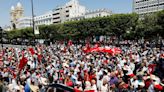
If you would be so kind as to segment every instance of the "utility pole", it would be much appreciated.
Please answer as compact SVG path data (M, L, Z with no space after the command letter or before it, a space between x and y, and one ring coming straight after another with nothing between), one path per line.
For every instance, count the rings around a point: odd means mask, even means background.
M32 28L34 35L34 43L35 41L35 27L34 14L34 9L33 0L31 0L31 4L32 14Z

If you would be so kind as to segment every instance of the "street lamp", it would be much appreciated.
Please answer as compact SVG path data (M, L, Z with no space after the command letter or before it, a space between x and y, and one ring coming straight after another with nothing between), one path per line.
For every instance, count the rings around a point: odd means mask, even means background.
M159 12L159 0L157 0L158 2L157 12L158 10Z
M3 31L2 27L0 27L1 37L1 44L3 50Z
M34 30L35 32L35 28L34 15L34 11L33 0L31 0L31 4L32 14L32 28L34 35L34 43L35 41L35 33Z

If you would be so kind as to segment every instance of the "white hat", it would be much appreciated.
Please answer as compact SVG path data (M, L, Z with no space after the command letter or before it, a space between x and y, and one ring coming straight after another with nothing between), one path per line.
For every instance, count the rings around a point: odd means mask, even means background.
M108 73L108 70L106 69L105 68L104 72Z
M19 90L20 90L20 87L16 85L14 88L14 89Z
M145 84L142 80L142 82L138 82L138 85L143 86L145 86Z
M45 85L49 84L47 82L47 79L42 77L40 79L41 84Z
M150 75L150 77L152 80L156 80L154 81L160 83L160 78L154 75Z
M63 63L63 67L67 67L68 69L69 65L67 63Z
M79 81L76 82L77 85L81 85L82 83Z
M88 81L85 82L85 83L87 87L90 87L91 85L92 84Z
M26 75L22 75L21 78L25 79L26 77Z
M8 61L4 61L4 64L8 65L10 63Z
M83 65L86 63L82 62L80 63Z

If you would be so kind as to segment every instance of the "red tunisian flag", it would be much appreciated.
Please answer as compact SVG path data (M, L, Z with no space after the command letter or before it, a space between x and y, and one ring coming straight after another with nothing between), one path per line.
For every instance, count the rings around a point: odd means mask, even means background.
M35 54L35 52L33 48L29 48L30 53L33 55Z
M0 66L3 66L3 61L4 51L1 51L0 54Z
M43 56L40 54L38 54L38 61L41 62Z
M113 53L112 49L110 47L106 47L103 49L103 53L104 52L111 54Z
M70 41L69 39L68 46L71 46L73 44L71 39Z
M23 56L21 60L20 59L19 68L20 71L24 68L28 61L27 58Z
M120 54L122 51L120 48L113 48L112 50L114 55Z
M99 44L94 44L96 45L92 48L90 48L90 52L99 52L100 51Z
M156 64L149 64L148 66L148 70L151 75L154 71L156 66Z
M86 43L85 48L84 46L83 50L85 53L89 53L90 51L90 44L88 43Z

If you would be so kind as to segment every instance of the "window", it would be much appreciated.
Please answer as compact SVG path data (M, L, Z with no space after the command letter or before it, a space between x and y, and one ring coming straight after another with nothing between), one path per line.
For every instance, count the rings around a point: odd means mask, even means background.
M61 17L54 17L56 18L52 18L55 19L59 19Z
M70 11L68 10L66 10L66 13Z
M60 10L60 8L55 9L58 10Z
M59 23L61 22L59 21L55 22L53 22L54 24Z
M66 17L69 17L69 15L66 15Z
M59 15L61 13L55 13L52 15Z

